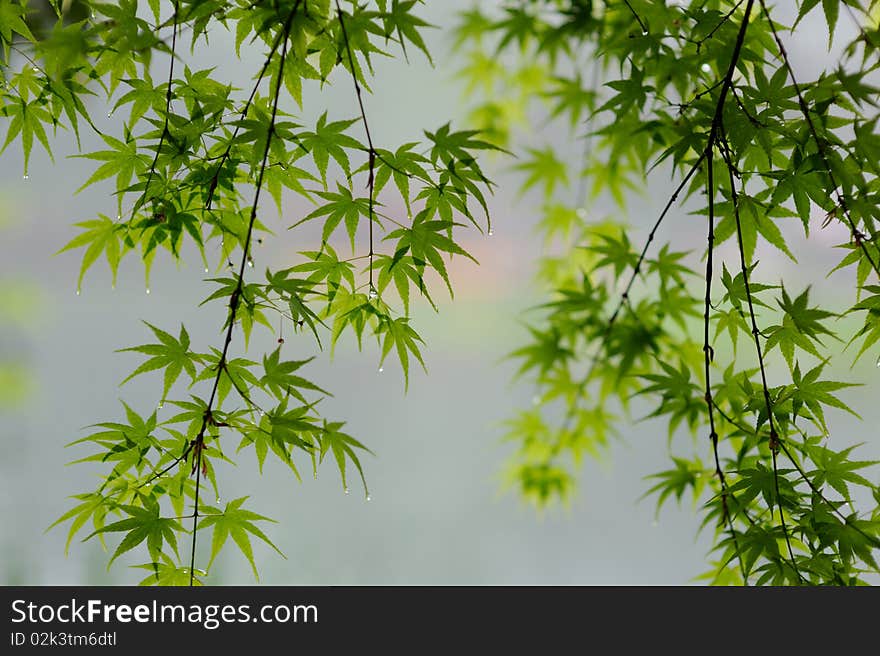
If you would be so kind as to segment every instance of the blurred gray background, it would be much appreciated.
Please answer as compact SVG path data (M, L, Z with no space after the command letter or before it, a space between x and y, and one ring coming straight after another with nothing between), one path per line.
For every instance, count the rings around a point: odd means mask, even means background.
M704 570L710 535L698 533L700 519L689 501L667 505L655 521L654 500L638 500L650 485L644 478L669 466L665 426L658 423L627 424L602 463L587 460L580 473L581 485L570 507L537 514L512 494L501 494L499 472L509 447L501 442L501 422L517 408L531 403L535 391L526 384L510 384L514 366L501 359L523 341L522 311L543 300L532 282L540 240L535 237L536 212L529 196L518 200L508 161L492 158L485 166L500 187L492 201L494 237L473 234L464 242L481 267L456 258L451 268L456 297L452 303L438 292L439 315L419 300L413 323L428 343L424 352L429 375L413 368L407 395L399 368L389 361L379 374L376 344L368 341L360 354L350 339L309 365L308 376L336 395L322 404L327 416L347 421L347 430L377 454L362 456L372 500L367 502L355 477L346 496L332 463L325 463L315 481L301 459L302 484L278 466L268 466L260 478L252 451L240 455L238 467L219 469L224 500L250 494L250 507L279 521L264 528L288 559L254 544L262 582L276 584L688 584ZM115 291L103 260L87 274L80 297L74 294L82 251L52 256L78 232L72 223L117 211L107 186L73 194L91 172L91 162L70 158L75 152L70 135L61 133L55 143L55 164L35 148L29 178L23 181L20 151L16 144L0 157L0 275L8 308L0 334L1 353L27 366L26 395L0 411L0 582L7 584L130 584L145 574L125 566L142 560L122 558L107 572L107 555L97 541L74 542L65 558L66 526L44 531L71 504L68 495L93 489L98 468L64 465L89 449L65 449L63 445L85 435L85 425L122 418L121 398L145 416L156 406L162 386L157 377L145 375L120 388L119 382L142 360L113 350L153 340L142 319L175 333L183 321L199 351L221 343L222 306L196 306L212 289L196 257L178 268L165 256L157 258L147 296L141 266L132 256L123 262ZM424 7L423 16L438 27L427 35L436 68L419 56L377 62L374 95L365 99L376 145L394 147L450 120L460 128L468 108L452 73L458 66L448 29L465 2L434 1ZM876 381L872 360L851 371L848 353L834 366L836 378L874 384L847 396L865 416L865 424L835 413L831 418L837 444L871 440L861 457L880 457L877 440ZM256 270L284 268L295 252L312 246L285 229L297 218L298 207L289 204L279 220L266 203L265 219L278 235L255 252ZM327 106L333 118L357 115L350 79L338 76L321 97L307 96L302 123L309 124ZM638 244L670 189L660 175L627 218ZM217 584L252 584L251 568L230 542L208 582ZM825 232L809 242L797 241L803 262L833 261L832 245L847 238ZM222 61L220 72L244 88L262 60L252 51L240 62L230 55ZM837 58L803 39L790 43L792 56L805 71ZM691 219L683 212L671 218L663 233L698 248L706 237L686 226ZM839 275L826 281L818 277L811 299L834 299L849 282ZM674 443L681 453L708 456L708 443L684 437ZM763 265L791 277L798 268L767 251ZM285 354L297 358L306 340L286 333ZM218 32L212 42L216 52L232 51L232 37ZM103 148L96 136L83 131L83 152ZM265 336L252 344L252 358L275 343ZM216 57L188 60L193 69L216 65ZM822 20L812 20L804 33L821 34ZM103 119L109 109L92 101L93 114ZM99 124L112 133L117 124L109 117ZM9 286L27 290L10 301Z

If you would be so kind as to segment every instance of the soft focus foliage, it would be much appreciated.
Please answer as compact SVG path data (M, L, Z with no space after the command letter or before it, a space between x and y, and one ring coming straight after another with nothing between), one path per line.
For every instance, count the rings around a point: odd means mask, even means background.
M529 341L513 353L521 376L536 385L538 404L509 419L507 437L516 447L508 470L510 484L539 507L570 498L581 458L605 450L620 414L647 403L669 427L672 467L655 475L649 491L659 504L692 494L714 534L715 551L706 582L859 585L878 572L880 497L872 462L858 458L858 448L829 439L832 411L856 412L845 396L850 383L829 378L830 359L878 361L880 333L880 135L877 128L878 1L798 1L792 25L783 24L779 9L766 1L533 0L501 2L497 9L478 5L461 15L455 38L466 59L460 73L472 97L481 97L471 116L495 144L515 152L523 188L539 199L540 236L546 247L539 269L547 300L531 323ZM828 284L813 262L801 261L797 278L780 281L769 276L756 254L771 248L794 261L803 242L795 227L807 238L824 231L845 235L833 270L846 277L833 308L816 302L815 287ZM810 13L824 14L828 45L843 53L813 79L793 65L784 47ZM647 175L673 175L647 235L636 238L625 217L633 206L629 192L646 188ZM604 220L593 219L597 199L614 198L620 211ZM686 455L674 436L684 429L701 438ZM702 233L704 247L692 254L694 235Z

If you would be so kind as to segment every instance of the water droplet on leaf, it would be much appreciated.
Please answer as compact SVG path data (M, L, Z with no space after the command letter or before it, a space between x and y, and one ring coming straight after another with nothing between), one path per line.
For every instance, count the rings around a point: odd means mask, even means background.
M147 288L146 289L146 293L148 296L151 292L149 287Z
M29 179L29 175L28 174L24 174L23 176L23 180L27 180Z
M647 36L649 33L647 29L643 29L642 31L642 35L645 36Z
M376 299L378 295L378 293L375 288L371 286L370 291L369 289L368 296L370 300L372 300Z
M75 292L78 297L81 293L80 289L76 289L76 292Z
M384 367L382 366L381 365L378 369L378 373L382 373L384 371Z
M252 258L248 258L247 265L252 268L254 267L254 262Z
M494 231L493 229L489 229L487 234L491 237L492 236L494 236Z
M348 487L346 487L344 488L344 492L347 496L349 493L350 492Z
M701 70L706 73L710 73L712 70L711 66L708 64L704 64L701 66Z
M207 267L205 267L204 270L205 273L209 273L209 268Z
M365 498L367 502L369 502L371 501L371 497L368 493Z

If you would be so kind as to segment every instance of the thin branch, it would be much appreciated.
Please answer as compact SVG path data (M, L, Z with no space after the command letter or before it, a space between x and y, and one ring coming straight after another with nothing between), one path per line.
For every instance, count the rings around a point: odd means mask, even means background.
M639 25L643 34L648 34L648 29L646 25L641 18L635 11L628 0L624 0L624 2L631 12L635 18Z
M876 548L880 549L880 542L877 538L866 533L856 525L850 523L849 519L839 509L836 505L827 498L819 488L812 482L789 450L785 443L781 441L780 448L794 466L798 473L814 494L816 494L823 502L829 506L833 513L838 515L842 522L857 532Z
M714 406L711 385L711 363L714 359L714 351L710 344L710 320L711 294L713 275L713 258L715 238L714 230L715 218L714 191L713 144L710 142L706 150L708 211L707 261L705 275L704 336L704 346L705 399L708 407L711 440L715 465L715 473L719 482L721 494L722 522L727 524L739 563L744 585L748 585L748 578L738 543L732 519L728 506L728 488L725 476L721 467L718 449L718 435L715 423Z
M172 40L169 70L166 92L163 128L160 137L153 160L151 164L144 190L143 195L138 203L133 206L132 213L151 200L147 195L149 194L150 186L155 175L155 170L164 142L169 133L168 127L169 125L170 109L172 100L172 89L178 27L179 7L179 0L174 0L174 6Z
M357 76L354 58L352 52L344 19L344 15L338 0L335 0L337 14L342 33L350 70L366 135L368 147L368 162L369 170L368 177L369 199L369 209L368 213L369 223L369 294L372 298L376 293L373 280L374 239L373 235L375 183L375 165L376 153L373 143L362 97L362 91Z
M777 455L781 442L774 419L772 403L770 396L763 351L760 341L760 333L757 324L749 279L748 268L745 257L741 218L739 210L738 195L734 173L734 166L727 148L726 140L722 133L722 140L725 146L721 151L727 165L732 203L735 222L741 271L751 324L752 333L761 376L763 394L770 431L768 444L772 457L776 503L779 509L780 523L784 536L793 568L799 579L805 580L797 567L786 523L779 486L779 475L777 463Z
M837 202L851 231L851 235L876 274L880 278L880 266L865 246L863 237L857 228L848 208L842 189L838 189L838 184L830 163L824 144L820 139L814 122L810 114L786 51L764 0L760 0L762 10L771 28L771 32L779 50L779 54L788 73L798 99L798 104L817 148L818 153L826 170L830 184L836 195Z
M740 0L734 6L718 23L708 34L701 39L693 41L696 45L696 49L698 53L705 42L713 37L716 31L720 29L732 16L741 5L744 0Z
M201 427L192 444L196 482L193 518L193 533L190 567L190 586L194 585L194 574L197 532L198 528L200 479L204 446L204 434L208 424L214 424L212 410L221 377L224 372L242 291L245 271L249 257L249 251L270 147L275 131L275 125L287 51L287 45L294 17L297 13L302 0L296 0L273 47L273 54L279 42L283 44L270 121L266 141L256 182L256 188L238 274L237 284L230 297L228 326L211 393L203 418ZM271 54L260 73L260 79L264 76Z
M276 37L264 62L262 67L257 76L256 81L244 106L240 113L240 119L237 123L232 135L224 151L220 157L220 161L211 180L208 192L208 196L205 202L205 209L210 210L214 195L219 182L219 177L222 171L223 166L230 156L232 147L241 127L242 120L246 118L249 109L264 78L268 68L282 40L284 33L280 32Z

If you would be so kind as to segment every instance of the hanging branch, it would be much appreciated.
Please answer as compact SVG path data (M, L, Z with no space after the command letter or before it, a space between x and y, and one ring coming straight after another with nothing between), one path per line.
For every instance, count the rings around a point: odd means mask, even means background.
M170 109L172 100L172 88L178 28L179 10L179 0L174 0L174 10L172 22L173 27L172 32L172 40L168 78L165 99L164 122L158 145L150 168L142 197L132 208L132 213L136 212L139 208L150 200L147 196L149 192L152 180L155 175L155 168L159 158L165 140L169 133L168 127L169 125Z
M718 435L716 430L711 385L710 365L715 356L709 341L709 330L713 263L715 210L714 203L714 152L716 141L722 128L724 107L727 95L731 88L733 78L743 45L754 0L749 0L744 13L728 68L722 83L703 157L706 161L707 171L707 188L709 217L707 259L705 279L704 328L704 340L705 398L708 408L711 439L717 475L721 489L723 519L727 522L729 530L733 539L744 581L747 585L746 572L738 546L731 516L728 509L726 480L720 464L718 449Z
M338 0L335 0L337 15L342 33L350 71L366 135L368 147L368 178L369 200L368 208L369 230L369 295L372 299L377 293L374 285L373 278L374 242L373 234L374 212L374 191L376 153L373 143L362 97L362 91L357 78L355 63L350 44L344 19L344 15Z
M830 163L824 143L820 139L816 128L805 101L799 84L796 78L785 48L779 36L774 22L771 17L764 0L760 0L761 7L770 27L773 37L798 99L799 109L803 115L813 140L816 144L818 153L826 170L830 184L836 195L837 202L850 229L852 237L875 272L880 279L880 266L868 250L864 242L865 236L858 229L849 211L842 189L838 189L838 184Z
M191 556L190 563L190 586L193 586L199 510L200 479L205 442L204 435L208 425L221 426L212 416L212 409L221 377L225 368L238 306L243 288L244 274L249 256L249 252L270 146L275 129L275 125L287 51L287 45L293 21L302 0L297 0L290 12L282 29L280 40L282 48L276 87L274 91L272 111L261 162L256 182L256 188L238 274L237 284L230 297L228 325L222 350L207 407L204 412L201 427L197 435L187 448L193 455L193 470L196 476L195 486ZM261 73L261 78L268 66L266 62Z
M242 120L246 118L249 109L264 78L270 64L281 43L285 33L281 32L276 37L264 62L262 67L257 76L257 79L245 104L240 114L240 119L237 123L232 135L228 142L224 151L220 157L220 161L217 167L209 185L208 194L205 204L205 209L210 210L214 195L219 182L219 177L222 171L223 166L230 156L232 146L235 141L241 127Z
M751 329L760 370L764 402L769 424L769 447L772 458L776 503L779 509L780 523L794 570L799 579L804 580L796 564L788 530L787 529L779 486L779 475L777 457L781 442L774 419L772 403L767 380L763 349L760 342L760 332L757 325L749 278L748 267L745 258L741 221L734 172L735 168L727 148L726 140L722 134L722 143L726 146L721 149L728 171L734 217L735 221L741 271L751 324Z
M635 11L628 0L624 0L624 2L628 8L635 18L639 25L643 34L648 34L648 29L646 25L641 18Z
M748 585L747 573L742 558L728 504L728 488L725 475L721 467L718 448L719 437L715 425L714 405L711 384L711 363L714 359L714 351L710 344L710 320L711 294L713 275L713 258L715 237L714 170L713 166L714 150L712 142L710 142L705 153L707 172L708 220L707 259L705 273L704 336L703 350L704 354L705 398L708 409L711 441L715 465L715 474L718 479L721 491L722 523L727 524L739 563L744 585Z

